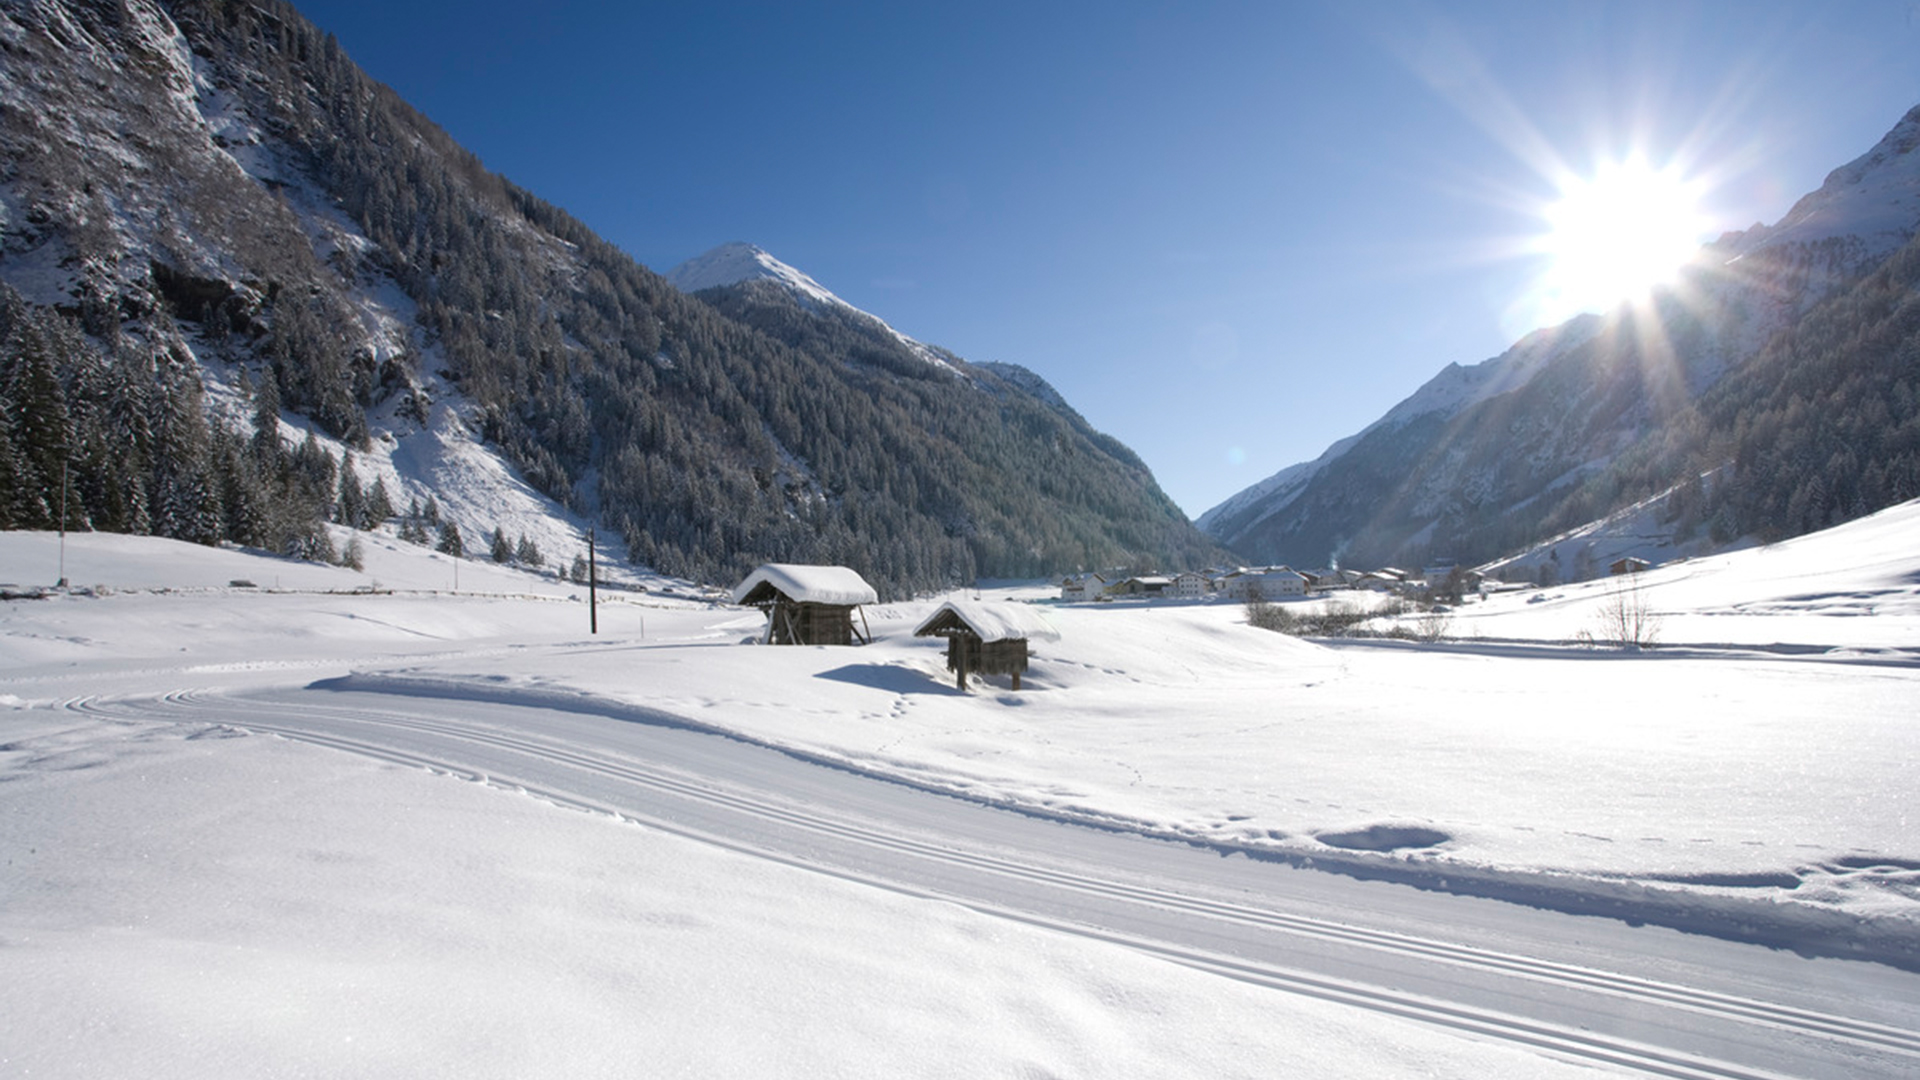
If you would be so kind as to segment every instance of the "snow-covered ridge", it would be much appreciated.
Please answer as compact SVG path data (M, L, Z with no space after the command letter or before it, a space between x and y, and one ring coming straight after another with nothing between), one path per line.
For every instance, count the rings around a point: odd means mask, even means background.
M1920 106L1914 107L1870 151L1831 172L1819 189L1802 197L1773 227L1756 227L1724 240L1730 261L1764 248L1790 243L1812 244L1839 238L1857 238L1865 244L1864 256L1886 255L1920 232Z
M1240 532L1284 509L1305 484L1376 428L1402 426L1419 417L1434 413L1449 417L1480 402L1524 386L1553 360L1592 339L1605 323L1599 316L1580 315L1560 325L1535 331L1498 356L1467 367L1453 362L1363 430L1335 442L1315 460L1293 464L1234 495L1202 514L1195 523L1202 531L1219 537L1214 528L1265 500L1272 500L1256 520L1235 524Z
M757 246L743 242L730 242L680 264L665 275L670 284L688 293L755 280L771 280L783 286L809 306L823 304L847 308L851 306L803 272L782 262Z
M678 265L664 275L667 281L682 292L689 293L755 281L767 281L778 285L809 311L827 306L869 321L919 358L938 367L952 369L952 365L936 350L897 331L882 319L843 300L807 274L783 262L756 245L737 241L724 244Z
M1044 377L1020 365L1001 361L985 361L973 366L992 373L1058 412L1078 417L1078 414L1060 393Z

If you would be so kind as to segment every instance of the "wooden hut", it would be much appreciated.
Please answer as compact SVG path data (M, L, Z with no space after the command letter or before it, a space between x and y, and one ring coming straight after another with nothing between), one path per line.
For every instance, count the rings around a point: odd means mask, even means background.
M851 645L857 636L863 644L871 640L860 605L877 602L877 595L858 573L846 567L787 564L765 564L754 571L733 592L734 603L758 607L769 615L764 641L771 644ZM855 627L855 614L859 614L860 626Z
M1036 610L1026 605L981 603L976 601L947 601L914 631L916 637L936 636L947 638L947 668L956 673L956 685L964 691L969 673L1011 675L1012 689L1019 690L1021 674L1028 668L1028 640L1057 640L1059 635Z

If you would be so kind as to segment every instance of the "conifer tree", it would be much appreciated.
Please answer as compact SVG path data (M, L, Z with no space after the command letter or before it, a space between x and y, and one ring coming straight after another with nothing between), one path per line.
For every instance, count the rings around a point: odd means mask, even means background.
M252 443L253 452L264 463L275 463L284 455L284 448L280 434L280 397L276 381L270 376L259 381L255 389L254 428Z
M537 568L544 566L544 559L537 545L523 533L519 536L515 549L514 557L516 562L526 566Z
M24 465L15 449L7 417L9 409L4 397L0 397L0 529L12 529L22 527L17 508L26 493L24 485Z
M376 527L390 520L394 515L394 508L382 475L377 475L367 496L366 507L366 516L369 527Z
M36 321L27 321L13 343L19 354L12 385L5 388L7 397L13 402L14 441L23 493L15 508L21 528L54 528L59 511L58 487L69 452L70 422L64 390L55 371L50 342Z
M351 451L343 453L335 503L334 521L359 530L368 526L367 500L358 478Z

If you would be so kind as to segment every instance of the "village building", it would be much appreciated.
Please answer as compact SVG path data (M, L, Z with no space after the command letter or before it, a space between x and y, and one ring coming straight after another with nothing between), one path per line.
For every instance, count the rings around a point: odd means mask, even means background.
M946 602L914 631L914 637L944 637L947 641L947 668L956 674L956 686L965 691L969 674L1010 676L1012 690L1020 690L1021 675L1029 668L1029 640L1058 640L1059 635L1038 611L1023 604L1001 604L962 600Z
M1069 577L1062 583L1061 600L1067 602L1087 602L1099 600L1105 595L1108 583L1105 578L1096 573L1087 573Z
M1285 567L1235 571L1223 578L1220 584L1220 591L1228 599L1243 602L1254 599L1270 600L1306 596L1310 580L1305 575Z
M1142 575L1128 578L1111 586L1108 590L1109 595L1124 596L1157 597L1163 595L1173 583L1170 578L1158 575Z
M790 564L765 564L755 570L733 591L734 603L762 608L769 618L763 641L770 644L849 645L857 638L864 644L871 640L860 605L877 602L877 593L858 573L846 567ZM855 627L856 614L861 625Z
M1613 561L1609 566L1610 574L1616 576L1638 573L1650 569L1652 564L1647 560L1636 557L1628 556Z
M1187 571L1176 575L1167 591L1168 596L1180 599L1203 599L1212 593L1211 583L1207 575L1197 571Z
M1353 587L1362 590L1393 593L1401 591L1407 584L1405 572L1394 568L1388 567L1365 573L1354 581Z

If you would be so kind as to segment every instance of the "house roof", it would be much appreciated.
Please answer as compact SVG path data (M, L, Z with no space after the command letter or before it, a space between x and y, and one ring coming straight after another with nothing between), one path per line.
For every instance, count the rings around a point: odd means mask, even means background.
M965 627L986 642L1019 639L1058 641L1059 634L1037 610L1028 605L959 600L946 602L914 631L914 637L931 636Z
M851 606L878 602L876 592L858 573L846 567L796 564L764 564L752 572L733 592L733 603L745 603L758 587L765 585L796 602Z

